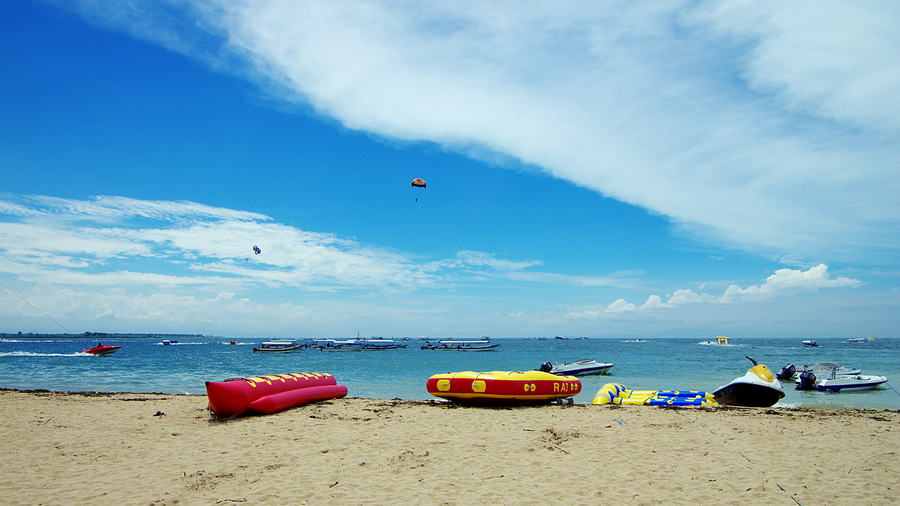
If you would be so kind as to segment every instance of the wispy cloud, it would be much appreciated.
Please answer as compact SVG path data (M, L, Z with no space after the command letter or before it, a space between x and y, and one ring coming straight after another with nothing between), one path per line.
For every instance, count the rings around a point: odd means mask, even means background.
M538 260L502 259L488 252L460 251L454 258L419 261L401 253L329 234L307 231L273 221L269 216L187 202L145 201L120 197L99 197L82 201L37 196L8 198L0 202L0 271L33 282L45 282L63 285L181 287L209 285L291 287L313 292L358 289L407 291L468 279L470 283L483 276L535 282L564 282L567 276L527 271L542 263ZM589 278L581 277L567 281L571 284L590 284ZM253 246L260 248L261 254L254 253Z
M801 263L823 259L892 262L900 242L900 185L898 137L900 130L900 73L894 63L900 44L895 26L900 22L900 8L892 2L668 2L664 4L621 2L567 6L534 2L330 2L197 0L193 1L105 3L73 1L75 8L93 20L120 28L253 79L275 98L308 106L350 128L394 139L431 141L475 155L497 153L544 169L547 173L664 215L685 231L702 238Z

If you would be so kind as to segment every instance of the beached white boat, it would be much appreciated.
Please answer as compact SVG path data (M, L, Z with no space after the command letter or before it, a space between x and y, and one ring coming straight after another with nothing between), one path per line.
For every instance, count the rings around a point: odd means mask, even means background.
M298 344L296 340L275 340L271 341L262 342L259 347L255 347L252 349L254 353L290 353L298 351L306 347L306 344Z
M428 341L420 348L429 350L456 351L493 351L500 345L492 342L488 339L485 340L448 340Z
M582 359L571 362L567 362L557 365L552 365L549 361L544 363L539 370L558 375L585 376L588 375L600 375L605 374L613 367L614 363L599 363L592 359Z
M785 396L783 389L779 381L765 365L759 364L750 357L746 357L754 364L752 368L748 370L746 374L719 388L713 392L713 396L718 404L725 406L766 407L772 406Z

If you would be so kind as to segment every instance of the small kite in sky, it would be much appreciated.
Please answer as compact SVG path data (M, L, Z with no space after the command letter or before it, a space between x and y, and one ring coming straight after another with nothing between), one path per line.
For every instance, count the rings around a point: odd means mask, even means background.
M253 248L254 253L257 255L258 255L261 253L261 249L258 246L254 245Z
M423 179L417 178L412 181L411 186L413 188L418 188L416 187L422 188L426 188L426 183Z

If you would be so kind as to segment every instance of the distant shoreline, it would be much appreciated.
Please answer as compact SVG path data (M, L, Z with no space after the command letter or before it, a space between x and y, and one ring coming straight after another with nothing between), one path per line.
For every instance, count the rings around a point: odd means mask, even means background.
M55 333L51 334L17 333L0 333L0 339L10 338L23 339L73 338L102 339L119 339L142 338L196 338L219 339L220 337L216 336L197 334L168 334L146 333L115 333L87 332L80 334L59 334Z

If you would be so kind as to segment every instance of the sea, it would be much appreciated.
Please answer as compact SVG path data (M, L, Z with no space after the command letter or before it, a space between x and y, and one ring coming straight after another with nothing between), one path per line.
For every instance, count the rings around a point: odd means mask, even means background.
M786 397L775 406L836 409L900 410L900 362L900 338L879 338L856 344L844 339L817 339L817 347L802 347L800 339L734 338L726 345L710 344L707 338L577 338L565 339L511 338L491 340L501 345L493 351L467 352L420 349L424 341L413 339L402 342L407 348L375 351L325 352L310 348L287 354L253 353L252 349L266 339L254 338L169 337L178 344L164 345L160 337L133 338L22 337L6 335L0 342L0 388L78 392L131 392L181 394L205 394L205 382L270 374L304 372L328 372L348 388L350 397L413 400L435 399L426 391L426 381L431 375L459 371L521 371L537 369L546 361L556 364L587 358L615 364L607 375L581 377L583 391L574 399L577 404L590 404L598 389L607 383L619 383L632 390L697 390L710 392L744 374L752 365L748 357L768 366L775 374L788 363L798 366L831 361L862 370L863 374L888 376L890 381L873 391L829 393L794 390L794 383L784 383ZM99 343L123 346L117 353L102 357L78 353Z

